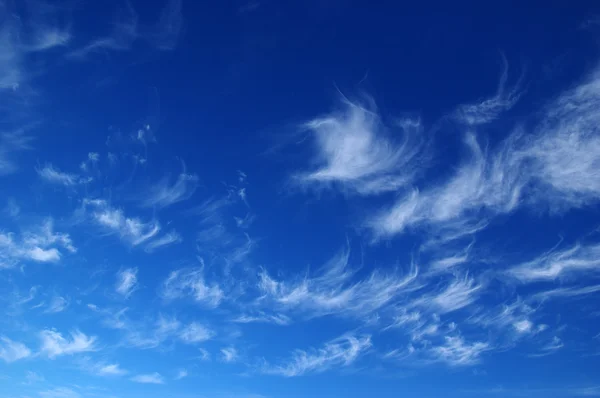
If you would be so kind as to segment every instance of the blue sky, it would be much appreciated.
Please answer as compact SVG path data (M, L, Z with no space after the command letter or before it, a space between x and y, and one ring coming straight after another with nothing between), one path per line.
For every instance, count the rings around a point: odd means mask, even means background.
M600 9L593 2L461 3L408 4L359 1L82 1L0 0L0 394L0 398L160 397L253 398L304 397L467 397L493 396L558 397L600 396L600 207Z

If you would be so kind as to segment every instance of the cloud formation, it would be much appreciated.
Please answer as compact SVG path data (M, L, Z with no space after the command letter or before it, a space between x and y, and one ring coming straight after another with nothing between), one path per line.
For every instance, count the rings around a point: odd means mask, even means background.
M317 373L325 371L333 367L343 366L347 366L353 363L357 358L365 353L371 346L371 340L370 336L352 336L351 335L341 337L327 343L321 348L308 351L300 350L296 350L290 359L279 365L266 365L262 370L263 373L288 377L300 376L307 373Z
M259 273L258 288L261 294L258 303L269 304L282 311L296 311L304 313L310 317L331 314L338 314L359 317L371 314L398 299L402 294L410 291L416 287L418 271L415 265L407 274L390 273L386 274L375 271L366 278L356 281L355 277L356 271L349 268L350 251L346 248L324 265L320 273L312 278L308 276L295 280L275 280L264 269Z
M15 234L0 232L0 268L10 268L18 264L22 261L45 262L56 262L60 260L64 252L59 249L63 249L71 253L77 252L75 248L69 234L54 232L54 224L52 219L47 219L43 224L35 228L23 231L18 239Z
M459 106L455 113L455 117L461 122L471 126L481 125L492 122L499 117L501 113L511 109L517 102L522 94L519 82L510 88L506 87L508 76L508 62L506 57L502 56L503 64L503 71L500 78L496 94L492 97L473 103Z
M185 268L171 272L163 284L162 293L164 298L170 300L189 296L195 301L209 307L217 307L224 298L224 291L216 284L209 284L205 281L203 268Z
M423 146L422 128L418 119L406 119L398 121L393 128L386 126L377 114L373 105L368 108L343 98L342 109L329 115L307 122L304 126L314 137L314 143L317 154L313 162L316 166L314 170L296 175L294 180L303 185L319 184L336 186L346 190L364 195L369 195L398 190L410 184L418 171L421 162L420 150ZM401 140L396 139L390 130L400 134Z
M40 352L49 358L53 359L59 356L76 354L86 352L96 351L97 349L95 336L88 336L77 330L70 333L70 337L65 337L60 333L54 330L47 329L40 332L39 336L41 340Z
M116 292L126 298L128 298L136 289L138 285L137 282L137 276L138 268L128 268L122 270L117 273L117 281L115 287Z

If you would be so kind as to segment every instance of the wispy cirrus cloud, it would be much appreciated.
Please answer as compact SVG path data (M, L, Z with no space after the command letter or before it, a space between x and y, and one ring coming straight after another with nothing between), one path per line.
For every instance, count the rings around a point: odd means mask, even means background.
M320 373L336 367L342 367L349 366L368 350L372 345L370 336L355 336L349 335L338 338L327 343L322 348L305 351L306 350L296 350L288 360L278 365L266 365L260 370L262 373L281 376L290 377L300 376L309 373Z
M160 237L154 239L145 245L145 251L150 253L157 249L168 246L172 244L181 242L182 240L181 236L175 231L172 231L165 234Z
M161 228L158 222L154 221L145 222L138 218L126 216L122 209L112 207L105 201L101 199L84 199L84 209L89 210L92 221L110 233L117 233L121 239L134 246L147 243L159 233Z
M174 49L178 41L183 23L182 8L181 0L168 0L161 12L157 22L153 25L146 26L141 24L137 13L130 3L117 10L113 19L111 31L104 36L92 40L87 44L69 53L69 57L75 59L83 59L95 53L116 52L121 52L130 50L136 41L142 40L156 49L164 51Z
M84 178L78 176L80 175L63 172L57 169L51 164L47 163L44 167L40 168L36 168L36 171L41 178L46 181L50 183L66 186L68 187L89 182L91 180Z
M131 377L130 380L137 383L148 384L163 384L165 383L164 379L159 373L155 372L154 373L146 374L141 374Z
M40 332L39 336L41 340L40 354L41 353L51 359L61 356L93 351L97 351L96 338L95 336L89 336L77 330L75 330L70 333L70 337L65 337L60 333L54 330L47 329Z
M329 115L305 123L303 127L314 136L314 143L317 154L313 162L315 166L314 170L294 175L294 181L302 185L336 186L345 190L365 195L369 195L398 190L410 184L418 171L422 157L423 138L421 125L419 119L406 119L398 121L393 127L386 126L377 113L372 100L369 99L370 107L349 101L345 97L342 101L342 109ZM402 140L396 140L391 131L401 134Z
M553 289L549 290L541 291L532 295L530 298L535 301L544 301L552 299L577 297L600 292L600 285L590 285L592 286L578 287L566 287Z
M455 233L495 215L509 213L521 206L536 206L555 211L586 206L597 202L600 197L600 184L597 184L597 166L600 162L600 140L598 132L600 114L597 110L600 103L600 69L597 68L590 76L570 90L565 91L543 109L542 116L530 133L520 126L500 143L491 147L483 147L472 133L465 134L465 145L469 149L470 159L461 163L452 176L425 189L415 189L403 197L392 206L372 216L365 224L372 230L377 238L390 237L405 231L408 227L431 226L441 230L447 229Z
M355 277L356 271L349 268L350 251L348 249L340 252L325 265L317 276L311 277L307 276L296 280L275 280L263 269L259 275L258 287L261 294L258 304L269 304L282 311L296 311L311 316L320 316L330 314L339 314L360 317L378 310L391 303L406 293L416 288L418 269L414 265L406 275L394 273L385 274L375 271L365 278L357 281Z
M198 176L184 172L179 175L174 183L170 182L169 178L165 177L157 183L151 186L142 200L142 205L146 207L154 207L163 208L188 199L193 195L198 185Z
M48 306L45 310L44 312L47 313L58 313L64 311L69 305L69 301L63 297L61 296L57 296L53 297Z
M551 340L542 346L538 352L530 355L532 357L541 357L551 355L564 347L563 341L557 336L553 336Z
M476 300L483 287L482 285L476 282L474 278L465 275L463 278L457 277L453 280L442 290L438 292L434 292L427 294L417 300L414 304L432 308L439 313L445 313L455 311L468 306Z
M117 281L115 287L116 292L126 298L128 298L136 289L138 285L137 282L137 278L138 268L128 268L122 270L117 273Z
M489 123L497 119L501 113L511 109L517 102L521 96L520 81L516 83L513 87L507 88L508 70L509 68L507 58L502 54L503 67L503 71L500 77L496 93L493 97L487 98L471 104L466 104L459 106L454 115L456 119L468 125L474 126Z
M567 249L559 251L552 251L530 261L514 266L508 270L508 274L522 282L551 281L561 277L579 273L592 272L596 272L600 271L600 244L577 244Z
M4 336L0 336L0 359L4 360L5 362L10 363L22 359L26 358L32 355L31 351L25 344L18 342L12 340Z
M268 314L259 311L258 313L248 314L244 314L237 317L233 319L233 322L245 324L246 323L270 323L280 325L287 325L292 323L292 319L286 315L280 314Z
M225 297L225 293L218 284L210 284L205 281L204 272L202 268L185 268L171 272L163 284L162 289L162 294L164 298L170 300L190 296L193 300L209 307L217 307Z
M452 366L461 366L472 365L478 363L482 354L491 349L489 343L477 341L473 342L466 342L463 337L457 335L455 336L444 336L444 344L433 346L428 350L428 354L431 359L436 362L442 362Z
M108 51L122 51L129 50L135 40L139 37L138 26L138 16L131 4L127 3L124 7L120 8L116 13L112 25L112 31L107 35L93 40L84 46L70 52L68 56L75 59L83 59L90 54L98 53Z

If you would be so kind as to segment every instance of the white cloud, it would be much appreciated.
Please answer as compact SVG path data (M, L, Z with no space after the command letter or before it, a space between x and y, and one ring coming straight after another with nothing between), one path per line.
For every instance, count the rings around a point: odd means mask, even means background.
M293 310L304 312L310 316L318 316L337 313L351 316L362 317L380 309L398 299L403 294L416 288L415 284L418 272L414 265L407 275L399 275L395 273L385 274L375 271L365 278L354 282L356 271L349 269L348 264L350 254L349 250L344 250L328 262L317 276L311 277L306 276L299 280L291 281L279 281L274 279L263 269L259 275L258 288L262 295L259 300L259 304L274 306L281 310Z
M570 248L560 251L553 251L546 253L531 261L517 265L509 269L508 273L522 282L549 281L572 274L588 272L596 272L600 271L600 244L586 245L576 244Z
M57 331L47 329L40 332L40 336L42 343L40 350L41 353L52 359L64 355L70 355L78 353L94 351L98 349L96 345L96 336L88 336L77 330L71 332L70 339L64 337Z
M51 164L47 164L42 168L36 168L38 175L47 182L67 186L73 186L90 181L82 178L76 174L72 174L60 171Z
M181 236L174 231L172 231L158 238L152 240L147 244L145 246L145 251L150 253L159 248L167 246L174 243L178 243L182 241Z
M343 109L326 116L310 121L303 126L313 134L317 155L314 160L315 170L294 176L297 183L304 184L336 185L344 189L366 195L398 190L402 187L411 183L417 171L422 140L420 121L407 119L398 122L394 132L402 133L402 141L396 141L392 133L377 114L372 105L370 109L344 99L342 103Z
M70 238L69 234L57 233L53 232L53 223L52 219L48 219L44 224L37 228L23 232L20 239L15 239L15 234L0 232L0 268L9 268L14 266L22 260L38 262L57 262L62 256L62 252L56 248L61 247L72 253L76 251Z
M122 240L134 246L147 242L158 234L160 230L160 226L156 221L144 222L137 218L133 218L125 216L122 210L111 207L105 200L86 200L84 202L84 206L93 208L91 215L93 221L100 226L109 232L118 234Z
M117 273L117 281L115 287L116 292L123 296L127 299L137 288L137 276L138 268L128 268L123 270L122 270Z
M408 227L423 225L435 225L441 230L446 229L450 232L467 231L480 222L489 214L510 212L517 207L524 184L521 164L514 153L513 142L517 137L510 137L491 155L484 151L473 134L466 134L465 144L471 155L470 160L461 164L447 181L438 183L425 191L414 190L398 201L391 207L380 212L367 221L367 226L371 228L377 237L389 237L404 231Z
M536 325L532 319L537 309L518 299L509 304L502 304L499 308L489 307L483 307L479 309L479 312L469 317L468 322L478 326L487 330L494 330L505 340L504 343L508 345L512 345L521 338L535 334L545 329L546 325Z
M441 313L445 313L455 311L469 305L475 301L479 292L482 288L482 285L478 284L475 280L467 275L462 278L455 278L452 282L447 285L445 289L440 292L435 294L431 297L422 299L422 303L428 306L430 305Z
M122 376L128 373L126 370L121 368L120 365L115 363L116 364L111 364L101 365L97 366L95 374L102 376Z
M544 301L549 299L560 298L576 297L577 296L591 294L600 292L600 285L590 285L592 286L580 287L576 287L558 288L539 292L532 295L531 298L533 300L540 301Z
M300 350L296 350L288 361L282 364L274 366L267 365L262 369L263 373L283 376L288 377L300 376L307 373L313 373L323 372L334 367L338 367L347 366L353 363L371 347L371 341L370 336L344 336L327 343L321 348L308 351Z
M68 300L60 296L54 296L47 308L44 312L49 313L58 313L63 311L67 308L69 304Z
M280 325L287 325L292 322L291 318L285 315L281 314L266 314L262 312L258 312L260 313L250 315L248 314L244 314L237 317L232 322L241 323L270 323Z
M176 380L180 380L187 377L188 375L188 371L185 369L182 369L178 370L177 374L174 379Z
M5 362L9 363L32 356L31 350L27 346L22 343L14 341L4 336L0 336L0 359L4 360Z
M445 181L432 181L432 185L423 189L415 189L391 206L368 219L366 225L372 229L376 238L390 237L416 226L434 226L443 232L446 228L453 233L469 228L494 215L508 213L523 205L554 211L561 211L597 203L600 197L600 186L597 171L600 160L600 101L600 67L580 84L560 95L543 110L541 119L530 133L525 132L523 127L518 128L499 144L489 148L483 148L472 133L467 133L465 143L471 155L469 160L460 164L453 175Z
M209 307L217 307L224 298L224 292L217 284L207 284L204 278L203 268L185 268L171 272L163 284L162 294L164 298L169 299L184 298L182 297L190 296L196 301L201 303Z
M154 373L148 374L143 374L137 375L131 378L130 380L137 383L150 384L164 384L164 379L159 373L155 372Z
M146 207L154 207L163 208L188 199L193 195L198 185L198 177L195 175L188 174L184 172L180 174L175 182L171 184L168 178L164 178L156 184L150 187L149 191L145 193L141 204Z
M179 338L186 343L190 344L195 343L203 342L209 340L214 336L214 332L208 328L196 322L192 322L181 330L179 334Z
M443 345L434 346L429 349L429 354L434 361L439 362L443 362L451 366L461 366L477 364L480 360L480 356L486 351L490 350L491 348L488 343L482 342L475 342L471 343L465 342L463 338L459 336L445 336Z
M239 355L237 351L234 347L227 347L220 350L221 354L221 361L229 363L234 362L238 360Z
M542 347L541 348L539 353L529 355L532 357L540 357L547 356L553 354L558 350L564 347L564 344L560 338L556 336L552 336L554 337L546 344Z
M507 90L506 85L508 74L508 63L505 57L503 56L504 69L501 75L496 94L492 97L475 103L462 105L456 110L455 117L462 122L468 125L479 125L489 123L498 118L500 114L512 108L519 99L521 95L520 88L518 83L513 87Z

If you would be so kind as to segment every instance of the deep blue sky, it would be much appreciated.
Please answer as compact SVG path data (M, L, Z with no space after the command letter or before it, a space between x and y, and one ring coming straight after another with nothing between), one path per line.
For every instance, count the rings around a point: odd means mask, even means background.
M545 397L600 396L600 309L598 305L600 256L600 7L592 2L432 2L416 4L357 1L78 1L0 0L0 373L0 398L159 397L256 398L344 396L354 398L508 396Z

